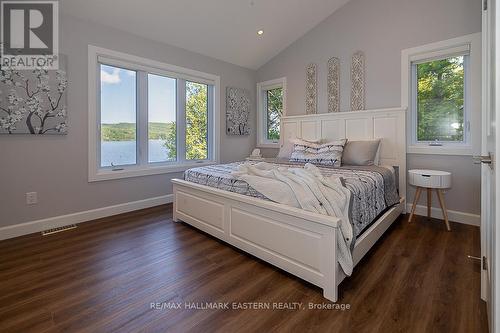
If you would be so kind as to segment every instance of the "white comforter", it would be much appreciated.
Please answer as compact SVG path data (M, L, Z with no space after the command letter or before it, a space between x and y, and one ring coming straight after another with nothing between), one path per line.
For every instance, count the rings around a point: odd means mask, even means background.
M340 177L324 177L316 166L307 163L303 168L293 167L281 167L268 163L263 162L252 165L248 164L242 164L232 174L246 182L257 191L273 201L313 212L340 218L341 222L339 226L337 240L339 254L338 258L343 271L348 275L352 275L353 263L350 247L353 237L353 229L348 217L351 192L342 184Z

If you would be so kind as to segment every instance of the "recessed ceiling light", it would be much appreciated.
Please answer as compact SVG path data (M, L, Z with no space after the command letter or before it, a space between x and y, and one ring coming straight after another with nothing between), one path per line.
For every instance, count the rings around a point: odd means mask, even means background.
M264 31L262 30L258 30L257 33L259 35L263 35Z

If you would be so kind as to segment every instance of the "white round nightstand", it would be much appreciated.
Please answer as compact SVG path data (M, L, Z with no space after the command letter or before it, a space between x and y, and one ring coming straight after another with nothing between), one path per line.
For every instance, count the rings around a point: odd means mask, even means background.
M447 230L451 231L449 223L443 195L443 190L451 187L451 172L432 170L418 169L408 170L409 174L409 183L417 187L409 220L411 222L420 196L423 189L427 189L427 215L430 219L431 213L432 189L435 189L440 203Z

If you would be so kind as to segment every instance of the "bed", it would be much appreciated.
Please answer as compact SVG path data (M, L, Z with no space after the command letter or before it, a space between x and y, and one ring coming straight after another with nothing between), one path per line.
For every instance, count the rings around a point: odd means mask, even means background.
M352 194L350 209L350 216L355 238L359 237L380 216L393 206L399 203L399 199L396 182L394 169L389 167L369 166L362 167L358 166L328 167L319 166L322 175L327 177L331 176L342 177L345 184ZM238 162L194 168L185 171L184 180L202 185L265 200L269 200L266 196L257 191L247 183L232 174L243 163L254 165L260 163L256 161L248 161L244 162ZM275 166L302 168L305 164L297 163L291 163L286 160L268 159L265 162Z
M338 285L346 276L338 263L337 235L340 222L338 218L310 212L270 201L248 185L230 174L241 162L186 170L185 179L172 179L174 190L174 221L183 221L251 254L322 288L324 297L335 302L338 297ZM347 138L357 140L381 138L380 164L390 167L361 167L321 168L321 172L340 175L345 179L345 186L353 193L350 212L355 238L352 255L355 266L405 208L406 176L405 127L405 109L384 109L380 110L361 111L289 117L282 117L282 140L301 138L306 140Z

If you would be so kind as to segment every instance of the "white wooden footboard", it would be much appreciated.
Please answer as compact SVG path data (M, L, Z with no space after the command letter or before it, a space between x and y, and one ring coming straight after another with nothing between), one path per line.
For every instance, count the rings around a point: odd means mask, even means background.
M174 221L183 221L211 235L309 282L322 288L324 297L336 303L338 296L337 287L346 276L338 264L336 239L337 225L341 221L337 218L318 214L260 199L234 193L177 179L172 180L174 193L174 204L173 217ZM391 208L369 227L356 242L352 254L355 266L403 211L406 201L402 198L399 204Z
M181 220L199 229L311 283L320 287L324 290L324 297L334 302L337 301L337 287L340 282L336 277L338 270L336 235L338 219L242 195L216 189L176 179L172 180L174 188L174 208L173 215L174 221Z

